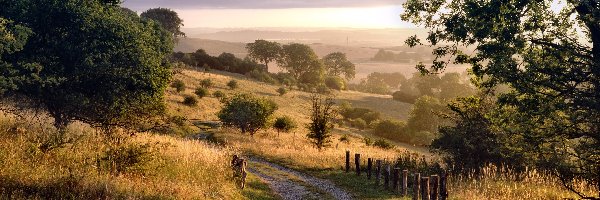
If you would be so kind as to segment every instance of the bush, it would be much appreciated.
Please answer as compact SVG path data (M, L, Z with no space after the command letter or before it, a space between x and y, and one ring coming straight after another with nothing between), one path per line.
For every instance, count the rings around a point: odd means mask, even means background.
M366 124L370 125L371 124L375 121L380 120L381 113L374 111L373 111L365 113L361 118L366 122Z
M277 89L277 91L280 95L281 96L285 95L287 93L287 89L283 87L281 87Z
M218 90L214 92L213 95L215 98L222 99L226 97L225 93L219 90Z
M350 142L350 141L349 137L345 134L343 135L339 138L340 143L341 142L345 142L343 143L349 144Z
M201 88L197 88L194 93L199 97L197 98L201 98L200 99L208 95L208 90L205 88L199 87Z
M378 147L384 149L389 149L394 148L394 145L386 140L384 139L380 139L376 140L373 144L373 146Z
M374 130L374 134L383 137L396 140L403 142L409 142L409 139L406 134L404 134L406 126L406 123L400 121L390 120L383 120L376 124Z
M364 137L363 140L366 146L370 146L373 145L373 141L372 139L368 137Z
M200 86L203 88L209 88L213 86L213 83L211 79L204 79L200 81Z
M357 119L361 119L365 121L367 125L369 125L373 122L380 119L381 113L365 108L353 108L348 104L344 104L344 105L340 107L340 113L344 119L349 120Z
M183 104L189 106L196 106L198 102L199 101L195 98L197 97L191 96L186 96L185 98L184 96Z
M331 130L332 130L334 126L333 121L336 117L336 114L333 100L330 98L323 98L319 96L315 95L311 97L312 110L311 117L311 122L306 126L309 131L307 136L310 140L319 150L330 145Z
M266 72L258 69L254 69L256 70L251 71L246 74L246 76L254 79L258 81L267 83L272 84L276 84L277 82L277 80L273 78L269 72Z
M351 126L359 129L362 130L366 129L368 126L364 119L358 118L358 119L350 120L350 122Z
M238 86L238 82L235 80L230 80L227 84L228 87L233 90L237 88Z
M325 79L325 84L328 88L336 90L342 90L346 89L346 85L345 81L341 78L337 76L330 76Z
M260 129L265 127L270 117L277 109L277 105L272 101L262 98L258 98L249 94L237 94L230 99L224 100L223 108L219 111L218 116L219 118L225 125L239 128L242 133L248 132L252 136Z
M172 82L171 87L175 88L178 93L184 91L186 87L184 82L181 80L177 79Z
M330 94L331 92L331 90L325 85L319 85L318 87L317 85L316 91L317 93L322 94Z
M158 150L155 144L146 144L128 143L126 144L122 144L112 148L109 148L97 159L96 164L98 169L107 170L114 174L131 173L139 173L144 174L144 172L148 171L152 164L157 164L153 162L158 156Z
M297 126L294 120L291 118L287 116L282 116L284 117L280 117L276 118L275 123L274 121L273 128L274 128L278 131L278 135L281 132L289 132L297 127Z

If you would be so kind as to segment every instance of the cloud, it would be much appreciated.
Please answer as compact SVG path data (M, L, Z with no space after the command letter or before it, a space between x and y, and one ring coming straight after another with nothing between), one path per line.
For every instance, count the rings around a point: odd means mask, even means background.
M151 8L160 7L176 9L270 9L293 8L322 8L345 7L356 7L379 6L398 5L405 1L401 0L253 0L255 1L247 0L124 0L123 6L134 10L141 11Z

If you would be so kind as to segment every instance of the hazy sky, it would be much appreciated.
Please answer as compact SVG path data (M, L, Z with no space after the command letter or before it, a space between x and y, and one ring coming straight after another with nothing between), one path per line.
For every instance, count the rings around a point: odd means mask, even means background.
M236 27L338 27L361 28L394 28L413 27L408 23L401 21L399 15L402 11L401 5L404 0L257 0L253 1L249 0L125 0L123 6L134 10L139 13L150 8L161 7L170 8L176 11L184 21L185 28L202 27L217 27L221 28Z

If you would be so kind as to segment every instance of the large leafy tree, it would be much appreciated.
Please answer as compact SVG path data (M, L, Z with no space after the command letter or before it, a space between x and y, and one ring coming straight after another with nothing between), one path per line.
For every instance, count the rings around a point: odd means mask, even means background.
M275 61L278 57L281 50L281 48L280 44L276 42L272 42L264 40L255 40L255 42L253 43L249 43L245 46L248 51L248 56L256 61L264 63L267 70L268 72L268 64L273 61Z
M314 80L312 79L322 80L323 73L324 69L322 63L316 54L310 46L303 44L295 43L291 43L293 44L283 45L282 50L279 57L277 61L279 65L288 71L296 80L300 80L302 82L307 82L301 80Z
M75 119L92 125L106 128L117 126L130 127L138 122L163 114L165 110L163 97L164 91L171 76L169 65L165 62L173 47L173 38L156 23L125 13L115 4L102 1L72 0L0 0L0 15L28 27L33 33L20 51L2 57L5 62L14 64L12 70L2 70L3 77L28 75L32 77L20 82L4 93L3 98L13 98L20 101L15 105L30 108L43 108L53 117L57 128L63 128ZM30 65L21 65L21 63L37 63L35 68Z
M31 34L31 30L24 26L15 24L11 21L4 18L0 17L0 73L3 73L0 77L0 96L5 92L14 90L19 81L23 81L26 79L33 81L34 77L36 74L38 66L32 64L18 63L10 63L3 60L3 54L11 54L22 50L27 41L28 38ZM29 74L33 76L24 76L17 71L15 67L23 68L27 67L32 70Z
M157 22L166 30L172 33L174 37L185 37L185 33L180 30L183 25L183 19L179 18L178 13L168 8L152 8L140 14L140 17L144 18L151 19Z
M555 171L557 176L562 179L567 187L582 196L591 196L577 191L571 186L573 178L586 180L600 189L600 7L598 1L586 0L568 0L558 4L548 0L537 1L527 0L492 0L488 1L470 0L457 1L435 0L409 0L404 5L406 11L401 18L431 29L426 43L438 46L433 52L436 58L431 66L419 65L420 71L435 73L441 70L450 62L471 64L473 73L482 79L481 86L489 88L501 83L511 86L512 90L499 97L499 103L516 111L506 115L500 121L509 132L524 137L526 147L522 150L536 153L535 159L540 166ZM459 50L458 46L472 46L477 50L473 53L468 54ZM415 36L407 41L409 45L416 45L423 42Z
M347 59L346 54L345 54L341 52L335 52L329 54L324 57L323 58L323 62L325 67L328 74L329 75L333 76L337 76L344 75L344 77L348 80L349 80L355 77L356 72L355 71L355 65Z
M310 115L311 122L305 125L309 132L307 136L315 146L320 150L326 147L330 146L331 140L331 132L334 127L333 120L337 117L337 112L334 106L333 99L329 98L324 98L314 94L311 98L311 117Z

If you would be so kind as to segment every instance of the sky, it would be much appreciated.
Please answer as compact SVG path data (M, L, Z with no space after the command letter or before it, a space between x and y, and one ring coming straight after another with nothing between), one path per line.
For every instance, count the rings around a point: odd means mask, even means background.
M409 28L413 27L410 23L404 22L398 17L403 10L401 5L404 0L252 0L134 0L124 0L123 6L140 13L150 8L162 7L175 10L184 21L184 28L207 27L224 28L269 27L317 27L348 28Z

